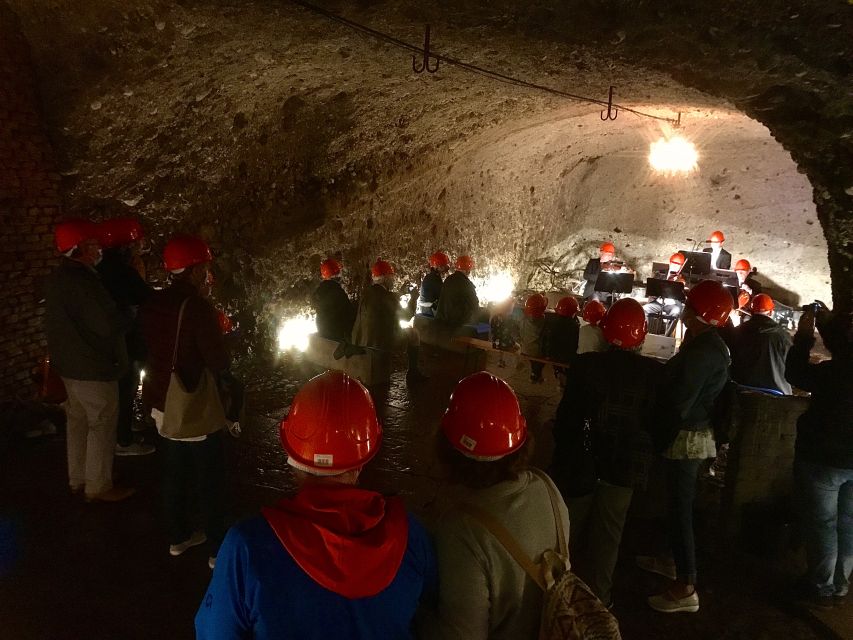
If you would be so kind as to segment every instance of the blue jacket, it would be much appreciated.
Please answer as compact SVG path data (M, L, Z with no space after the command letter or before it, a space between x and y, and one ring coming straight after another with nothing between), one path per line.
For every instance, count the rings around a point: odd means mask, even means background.
M416 519L408 515L408 545L396 576L389 586L375 596L350 600L321 586L296 564L264 517L259 516L243 521L230 529L218 553L216 567L209 586L195 619L197 640L267 639L330 640L387 640L411 638L410 626L422 594L433 594L437 589L437 572L435 556L426 531Z

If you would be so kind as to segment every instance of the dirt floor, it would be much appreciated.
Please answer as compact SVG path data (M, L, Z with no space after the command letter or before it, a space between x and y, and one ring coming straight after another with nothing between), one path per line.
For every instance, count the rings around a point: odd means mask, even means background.
M0 469L0 529L13 532L6 547L17 551L17 561L7 576L0 578L0 618L5 638L19 640L108 638L113 639L192 638L192 620L210 576L203 551L191 551L176 559L167 555L168 543L159 518L159 456L116 459L119 482L138 488L137 496L118 505L88 505L67 494L63 437L59 435L17 442ZM615 612L626 639L667 638L809 640L825 636L815 619L788 605L784 594L792 581L791 564L748 555L716 538L714 525L719 487L704 479L699 517L699 542L702 608L698 614L665 616L647 608L644 598L662 587L659 580L636 569L633 554L660 550L662 542L659 501L649 496L638 499L626 533L615 585ZM363 474L364 485L403 495L409 507L429 524L453 498L453 488L446 485L433 455L434 431L456 377L463 373L461 359L426 353L426 368L435 375L415 390L407 389L402 372L394 374L391 386L374 392L385 428L384 448ZM254 513L292 487L291 476L278 444L277 425L298 387L314 370L299 357L285 356L277 363L256 363L251 369L251 414L241 438L227 440L231 515L235 519ZM505 372L519 390L524 412L537 438L536 465L547 466L552 449L546 427L556 403L553 384L524 386L525 368ZM839 637L853 636L849 606L827 614Z

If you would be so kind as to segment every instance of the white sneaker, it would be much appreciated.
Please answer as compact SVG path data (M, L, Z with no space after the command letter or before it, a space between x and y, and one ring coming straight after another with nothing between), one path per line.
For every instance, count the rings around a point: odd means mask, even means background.
M195 531L188 540L175 545L170 545L169 552L171 556L178 556L180 555L190 548L205 543L207 540L205 533L200 531Z
M695 591L687 597L676 599L671 598L668 593L664 592L663 594L652 596L648 598L648 603L651 608L657 611L665 613L672 613L681 612L694 613L699 611L699 600L697 592Z
M134 442L132 444L125 446L118 444L115 447L115 456L139 456L148 455L155 452L155 447L150 444Z

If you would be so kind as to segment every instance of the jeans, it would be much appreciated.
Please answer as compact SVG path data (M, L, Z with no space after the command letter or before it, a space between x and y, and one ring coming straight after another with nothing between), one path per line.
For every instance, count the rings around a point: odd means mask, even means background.
M118 411L118 386L116 382L86 381L63 378L68 397L65 406L67 418L67 455L69 483L72 488L85 487L86 496L93 496L109 490L113 487L112 471L116 438L116 423Z
M853 469L843 469L826 466L795 459L794 471L799 511L804 534L808 566L807 580L820 596L847 595L853 564Z
M225 533L225 462L222 430L207 436L205 440L193 442L164 439L164 481L163 492L170 545L178 544L189 539L193 531L189 515L189 495L193 480L206 535L208 540L209 555L215 558Z
M688 585L695 584L697 577L693 523L693 507L696 491L698 472L703 460L699 459L684 459L678 460L664 459L668 497L668 517L669 539L673 554L678 579Z
M589 586L602 603L609 605L612 600L611 588L613 575L617 561L624 526L633 495L633 489L614 485L599 480L594 491L589 495L567 499L571 525L570 546L573 569Z
M127 446L133 443L133 434L132 430L133 418L133 410L139 387L141 366L139 362L131 361L127 370L123 377L118 381L119 407L117 431L117 443L122 446Z

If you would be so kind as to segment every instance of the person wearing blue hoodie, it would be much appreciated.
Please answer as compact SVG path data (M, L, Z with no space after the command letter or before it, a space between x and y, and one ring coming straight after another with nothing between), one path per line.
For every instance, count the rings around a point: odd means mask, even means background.
M432 546L422 525L407 512L400 497L388 497L356 486L360 470L379 450L382 433L369 393L362 384L339 371L328 371L307 382L296 395L280 430L281 441L297 478L298 492L231 528L220 548L211 582L194 620L198 640L254 639L349 640L412 638L411 623L421 598L434 598L437 587L437 566Z

